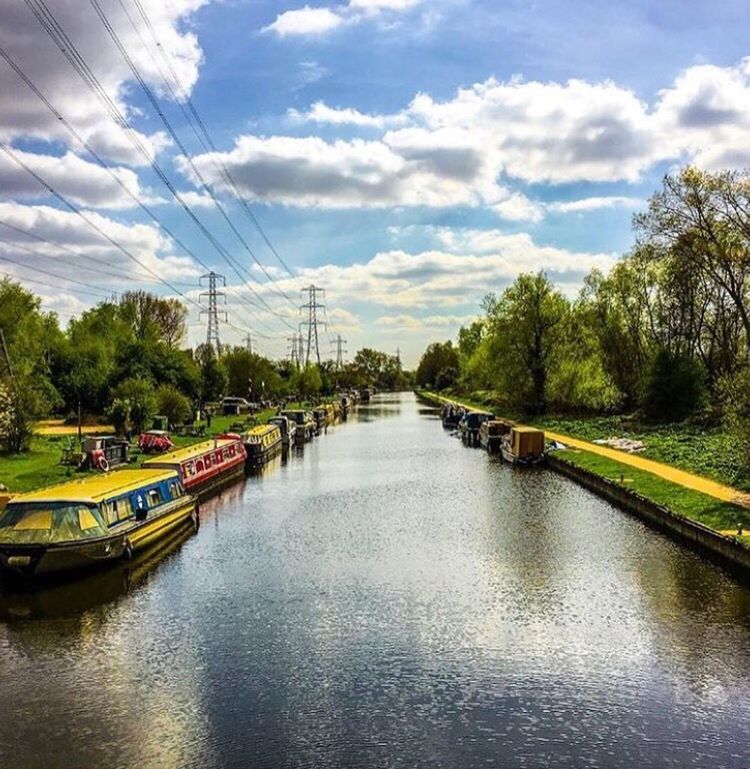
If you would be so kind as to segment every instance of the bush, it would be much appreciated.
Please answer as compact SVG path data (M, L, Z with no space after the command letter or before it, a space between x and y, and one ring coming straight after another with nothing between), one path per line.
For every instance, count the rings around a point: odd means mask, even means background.
M646 418L655 421L671 422L684 420L702 406L706 396L705 373L700 363L694 359L661 348L650 360L645 373L641 399L641 407Z
M170 425L174 425L183 424L189 421L192 414L192 405L190 399L185 396L175 387L171 385L162 385L157 388L155 395L158 413L167 417Z
M113 403L108 414L118 432L123 433L131 429L137 432L143 431L151 422L156 413L157 403L152 384L148 381L143 379L126 379L113 390Z

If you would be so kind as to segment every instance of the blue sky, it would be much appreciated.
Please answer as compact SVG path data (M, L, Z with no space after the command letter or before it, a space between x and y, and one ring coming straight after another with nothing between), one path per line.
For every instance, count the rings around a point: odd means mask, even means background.
M427 342L450 337L475 315L485 292L501 290L521 271L544 269L572 297L590 268L608 269L632 243L630 221L666 172L690 161L708 169L750 166L750 67L746 34L750 13L746 2L491 2L476 0L344 0L340 3L185 0L48 0L48 8L134 133L125 133L86 86L22 0L7 0L0 9L0 47L107 165L105 172L4 62L0 61L0 136L14 156L0 155L0 270L26 281L64 320L112 292L139 286L167 295L179 291L197 303L203 264L227 276L230 325L221 329L225 342L238 342L249 328L259 350L281 357L301 317L294 307L303 284L325 286L330 330L347 338L349 351L368 345L394 352L398 346L412 365ZM188 152L190 163L181 155L101 20L107 21ZM150 154L219 247L214 248L134 147ZM217 151L201 145L185 117L187 92ZM19 161L85 213L85 219L42 190ZM291 274L277 260L234 193L248 204ZM208 184L244 241L240 241L211 200L196 173ZM191 303L190 342L200 341L206 329ZM156 222L133 202L142 202L155 214Z

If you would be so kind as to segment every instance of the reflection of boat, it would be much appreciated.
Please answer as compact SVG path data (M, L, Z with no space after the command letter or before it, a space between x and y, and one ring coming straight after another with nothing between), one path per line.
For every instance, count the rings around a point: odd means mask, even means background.
M545 456L545 440L544 431L531 427L516 425L511 428L510 432L502 438L501 451L503 459L513 464L521 464L525 465L536 464L544 460Z
M192 493L204 494L217 488L231 479L243 474L246 457L246 453L241 436L233 434L228 434L205 441L147 460L142 464L146 468L163 468L178 472L185 488Z
M242 434L242 438L247 455L246 465L251 468L261 467L273 457L280 452L282 444L282 435L279 426L274 424L267 424L254 427Z
M0 567L23 574L34 575L75 570L112 561L147 547L190 518L197 518L196 500L186 493L176 473L168 470L140 469L127 469L116 472L64 483L14 497L0 516Z
M51 618L76 615L111 601L128 592L147 577L151 572L197 531L194 520L189 519L186 523L174 529L156 544L137 553L132 560L122 560L104 569L73 579L46 581L42 584L7 580L0 584L0 620Z

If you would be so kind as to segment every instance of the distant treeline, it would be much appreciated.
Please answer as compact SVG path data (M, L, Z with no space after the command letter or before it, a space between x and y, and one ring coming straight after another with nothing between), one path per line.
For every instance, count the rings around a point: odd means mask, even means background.
M467 391L492 390L499 404L527 413L560 412L636 412L647 419L676 422L692 416L716 421L722 419L750 438L750 369L747 350L750 337L750 174L733 172L706 173L691 167L665 178L661 189L652 196L645 211L634 216L635 247L606 274L594 269L586 278L578 297L570 301L543 274L523 274L501 294L488 294L482 304L482 316L460 331L457 346L450 342L431 345L423 355L416 374L417 384L434 388L459 387Z
M7 343L7 359L0 369L0 451L19 452L28 446L32 421L55 413L76 418L79 413L104 415L119 428L142 429L157 414L164 414L175 425L191 420L196 410L229 394L255 400L296 396L310 398L344 388L374 385L384 390L405 387L411 383L396 357L372 349L360 349L353 361L337 371L331 362L299 369L286 361L273 361L240 347L226 347L219 356L212 346L201 345L194 349L185 349L187 309L179 300L162 298L143 291L126 292L118 302L102 302L61 328L56 314L42 311L40 299L12 279L0 280L0 325Z

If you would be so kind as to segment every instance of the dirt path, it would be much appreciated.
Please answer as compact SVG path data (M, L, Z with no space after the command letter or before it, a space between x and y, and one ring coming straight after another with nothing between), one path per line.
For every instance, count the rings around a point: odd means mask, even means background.
M596 454L652 474L679 485L723 501L733 503L750 509L750 494L712 480L651 459L562 434L545 430L545 434L547 438L581 450ZM445 402L455 402L471 410L478 410L441 396L434 396Z

